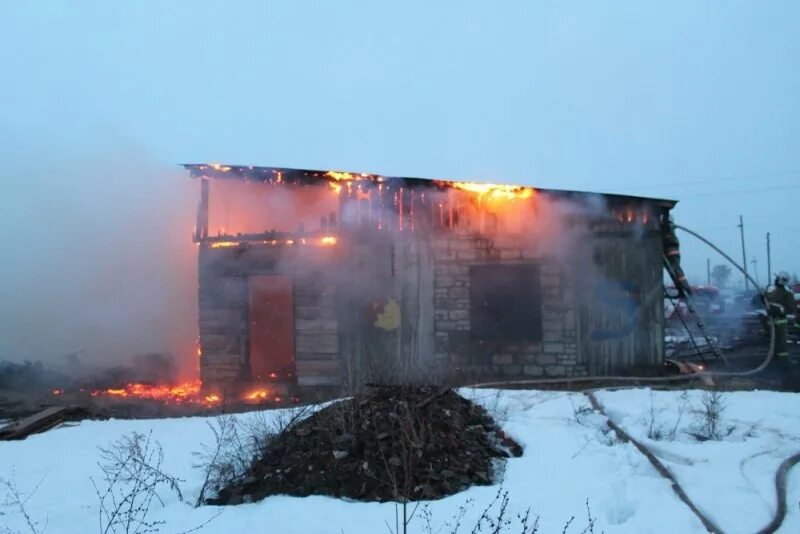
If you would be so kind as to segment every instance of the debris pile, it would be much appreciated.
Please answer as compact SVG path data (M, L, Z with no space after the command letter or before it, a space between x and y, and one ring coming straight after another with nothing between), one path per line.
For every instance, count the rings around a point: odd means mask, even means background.
M294 424L270 440L244 476L221 490L208 504L235 504L262 499L268 495L285 494L298 496L325 495L368 501L395 501L442 498L475 485L487 485L493 482L500 459L522 455L522 448L502 431L485 409L460 396L451 389L414 386L381 386L368 393L335 403Z

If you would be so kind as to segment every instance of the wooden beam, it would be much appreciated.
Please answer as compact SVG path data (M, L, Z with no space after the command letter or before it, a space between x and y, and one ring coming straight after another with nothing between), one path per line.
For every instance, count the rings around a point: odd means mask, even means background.
M196 241L201 242L208 238L209 197L209 180L206 178L201 178L201 193L200 202L198 206L195 237Z
M46 431L62 422L67 413L67 407L53 407L47 408L35 414L8 425L0 429L0 440L8 440L23 439L31 434Z

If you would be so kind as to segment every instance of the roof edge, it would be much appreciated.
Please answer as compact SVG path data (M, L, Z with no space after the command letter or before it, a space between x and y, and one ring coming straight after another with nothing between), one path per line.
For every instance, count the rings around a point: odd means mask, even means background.
M677 204L678 200L624 194L540 188L531 185L484 182L469 180L389 176L372 173L365 173L348 171L303 169L283 167L248 166L213 163L182 163L182 167L187 170L192 178L199 178L252 181L270 183L290 183L309 184L322 182L326 183L345 180L388 182L400 182L411 187L422 186L445 187L449 184L488 184L523 189L529 189L561 197L586 197L595 195L607 198L660 204L663 208L672 209Z

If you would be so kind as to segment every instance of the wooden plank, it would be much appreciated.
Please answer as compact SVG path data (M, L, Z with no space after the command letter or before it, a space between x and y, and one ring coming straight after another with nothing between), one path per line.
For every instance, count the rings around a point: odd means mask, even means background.
M321 334L330 333L336 333L338 330L338 321L334 319L296 319L295 323L295 327L298 332L309 333L317 333Z
M62 422L67 411L66 407L61 406L59 407L49 407L35 414L18 421L10 424L0 429L0 440L10 440L23 439L29 435L47 430Z
M336 307L332 305L312 306L307 306L295 305L295 315L296 319L337 319Z
M296 339L296 348L297 352L312 353L339 353L339 340L337 334L308 334L298 333Z
M196 231L196 237L198 241L205 240L208 236L209 208L209 180L206 178L201 178L201 197L197 212Z
M334 359L338 357L338 353L321 353L301 352L297 352L295 357L297 361L302 360L310 361L315 360L330 360Z
M336 359L331 359L329 360L309 360L297 361L296 364L297 373L309 375L318 374L324 374L328 375L337 374L339 370L339 361Z

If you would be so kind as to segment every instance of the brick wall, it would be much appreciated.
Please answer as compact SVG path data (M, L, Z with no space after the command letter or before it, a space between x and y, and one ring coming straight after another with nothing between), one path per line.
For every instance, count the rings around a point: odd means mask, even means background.
M530 247L510 239L503 241L459 235L451 235L433 239L431 245L434 268L434 327L436 364L448 367L453 371L478 375L512 377L581 376L586 374L586 368L579 359L576 298L569 282L568 267L555 259L543 256ZM534 264L538 266L541 287L542 341L518 343L498 342L481 342L472 340L470 318L470 266L480 264Z

